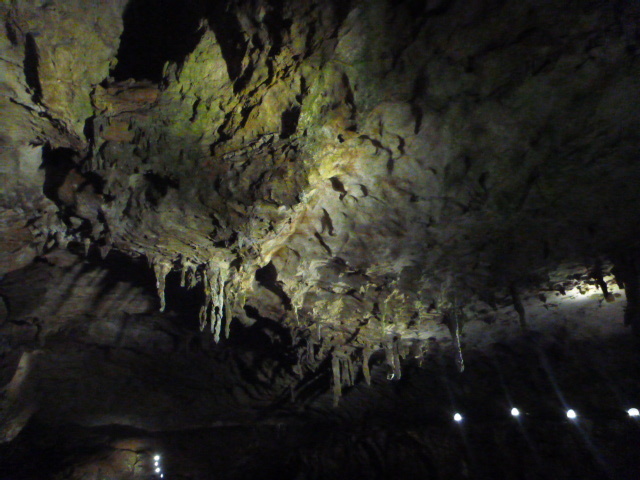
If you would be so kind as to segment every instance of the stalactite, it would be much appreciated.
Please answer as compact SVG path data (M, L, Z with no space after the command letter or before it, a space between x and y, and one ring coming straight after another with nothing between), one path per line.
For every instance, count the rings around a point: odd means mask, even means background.
M302 340L298 337L301 337L300 333L300 329L294 328L291 333L292 337L292 344L295 348L296 360L296 365L293 366L292 369L299 378L303 378L303 367L307 358L307 351L306 344L301 346Z
M189 289L193 288L197 285L199 280L198 281L197 268L194 266L190 266L188 271L186 280L187 286Z
M456 330L455 336L454 339L454 344L457 351L456 364L459 372L461 373L463 372L465 367L464 365L464 361L461 348L461 343L459 334L459 330Z
M369 346L365 346L362 352L362 364L363 374L367 385L371 385L371 375L369 366L369 362L371 354L371 350Z
M228 339L230 335L230 329L232 318L230 312L228 298L229 298L228 289L228 285L223 286L224 291L223 296L224 294L224 304L223 302L224 310L224 315L226 319L224 330L224 339Z
M196 274L197 266L187 258L182 258L182 265L181 269L180 286L184 288L185 287L190 289L196 286L197 282L197 276Z
M186 273L188 269L183 263L182 270L181 268L180 286L184 288L186 285Z
M401 376L401 368L398 347L398 341L397 337L386 342L384 346L385 356L385 360L388 367L387 380L400 380Z
M204 304L201 308L199 314L199 319L200 329L202 332L205 328L210 317L211 300L211 296L209 292L210 287L207 269L202 272L202 279L205 296Z
M339 359L340 367L341 379L342 385L347 386L347 388L350 384L350 380L348 368L346 363L346 359L340 355Z
M316 340L318 343L322 343L322 325L319 321L316 325L316 329L315 334Z
M103 260L106 259L106 258L112 249L112 245L108 240L105 244L100 246L99 249L100 255Z
M199 317L201 332L209 322L214 342L219 342L222 331L222 325L225 314L225 285L228 275L228 270L224 269L219 266L209 264L203 272L202 276L203 280L205 296L205 303L201 308Z
M459 314L454 307L446 311L444 317L444 322L447 326L450 332L456 352L456 364L459 372L462 373L464 370L464 362L461 347L460 335L461 329Z
M338 406L340 398L342 395L342 385L340 367L340 360L338 356L334 353L332 356L332 363L333 385L333 401L334 407Z
M164 311L166 306L165 291L166 277L171 270L171 264L165 260L161 258L153 258L151 260L156 278L156 285L158 294L160 301L160 312Z
M340 355L341 363L341 367L342 379L345 386L353 386L355 383L355 371L351 357L348 353Z
M314 343L311 335L310 334L307 338L307 361L311 363L315 362L316 361L315 354Z
M393 366L393 348L389 341L384 343L385 363L387 366L387 380L392 380L395 378L395 374Z
M396 380L400 380L402 375L401 372L401 368L399 348L399 338L395 337L393 341L393 352L394 372Z
M412 342L410 348L409 352L409 356L415 361L417 361L419 366L422 366L423 358L423 350L422 343L416 340Z
M353 360L350 355L347 360L347 365L349 372L350 380L350 384L351 386L355 385L356 381L356 371L354 365Z
M525 310L516 286L513 282L510 287L510 291L515 310L518 313L520 325L523 329L527 327Z
M230 335L230 329L232 318L227 312L229 311L226 302L225 303L224 308L223 319L226 320L223 332L223 338L225 339L229 339Z

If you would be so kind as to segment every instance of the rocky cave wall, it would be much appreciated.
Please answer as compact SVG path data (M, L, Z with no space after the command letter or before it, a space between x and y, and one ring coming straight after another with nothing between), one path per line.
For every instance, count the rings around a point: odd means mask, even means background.
M595 437L613 435L602 455L583 443L565 471L549 452L570 449L573 427L535 426L537 434L557 428L559 440L542 455L551 467L531 456L531 477L517 477L517 464L498 473L489 466L514 456L516 432L496 439L504 420L487 420L467 443L433 419L449 418L454 404L471 395L481 418L494 419L506 386L547 413L560 397L583 401L594 412L614 412L637 396L637 350L623 324L640 333L638 181L639 10L635 2L381 1L146 1L19 1L1 5L4 32L0 36L1 88L0 293L2 297L3 438L6 458L60 443L53 425L77 425L79 437L96 435L104 443L139 442L139 452L164 442L186 445L175 430L204 429L202 442L216 444L216 428L228 428L232 439L252 430L257 451L285 424L281 442L259 454L315 478L330 475L332 448L347 444L351 433L319 435L299 457L283 457L315 421L320 432L350 432L368 418L352 467L383 476L428 472L433 478L470 478L476 471L516 478L629 475L635 467L626 454L612 454L632 427L615 416L604 434L587 427ZM250 476L243 463L255 451L246 447L232 470L205 459L193 477L215 468ZM87 471L59 470L60 478L90 478L95 459L88 450ZM614 376L615 399L588 386ZM485 462L467 446L499 452ZM620 359L591 362L601 348ZM558 374L563 395L547 394ZM396 419L401 433L376 419ZM422 421L418 434L402 426ZM51 441L37 444L39 427ZM518 390L520 375L534 378ZM384 456L396 437L401 447Z

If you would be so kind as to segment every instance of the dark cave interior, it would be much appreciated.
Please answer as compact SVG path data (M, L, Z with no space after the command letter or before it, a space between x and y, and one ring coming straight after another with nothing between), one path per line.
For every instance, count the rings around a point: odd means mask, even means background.
M640 7L636 1L376 0L201 0L17 1L0 4L4 30L0 34L0 443L0 480L213 479L567 479L640 479L640 124Z
M133 0L128 3L123 16L123 30L117 55L117 63L111 74L116 81L123 81L128 79L145 80L158 83L163 79L163 68L166 62L180 63L196 46L200 38L199 30L205 2L169 0Z

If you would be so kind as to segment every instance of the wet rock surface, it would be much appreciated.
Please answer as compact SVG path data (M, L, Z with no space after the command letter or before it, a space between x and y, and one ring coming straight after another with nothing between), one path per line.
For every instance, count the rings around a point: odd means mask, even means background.
M638 112L640 11L634 2L364 1L187 1L39 2L23 0L0 6L4 29L0 34L0 378L0 462L14 478L146 478L154 474L150 454L161 449L173 478L447 478L637 478L633 451L639 427L623 411L639 399L637 335L640 331ZM520 424L505 416L513 402L529 413ZM562 418L569 404L582 413L577 424ZM463 425L450 424L458 409L466 415Z

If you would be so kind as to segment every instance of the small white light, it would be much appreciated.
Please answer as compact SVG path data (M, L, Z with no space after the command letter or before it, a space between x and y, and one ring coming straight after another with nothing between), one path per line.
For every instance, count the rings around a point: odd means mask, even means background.
M159 462L157 461L155 461L155 465L156 467L159 466Z
M636 417L640 416L640 411L636 408L630 408L627 412L630 417Z
M461 414L457 413L455 413L453 417L454 421L459 422L461 422L463 418Z
M569 409L566 414L569 419L575 419L577 418L577 414L576 413L573 409Z
M156 473L160 473L160 468L157 468L155 469Z
M162 478L164 478L164 475L162 474L159 476Z
M519 416L520 415L520 411L516 408L515 407L511 409L511 415L515 417Z
M160 459L160 455L155 455L154 458L155 461L159 461Z

